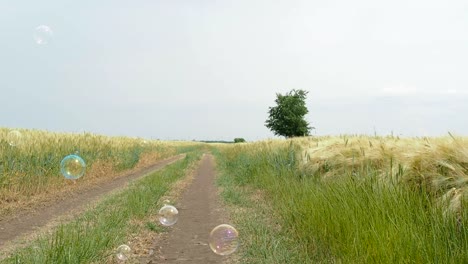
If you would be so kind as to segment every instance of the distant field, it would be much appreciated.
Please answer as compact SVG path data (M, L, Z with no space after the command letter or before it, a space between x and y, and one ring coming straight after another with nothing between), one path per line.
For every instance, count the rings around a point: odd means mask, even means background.
M234 213L234 221L245 236L242 256L245 263L468 263L468 211L466 207L468 190L468 138L451 136L436 138L417 138L342 136L338 137L300 138L289 140L275 140L233 145L218 145L216 151L222 176L218 181L224 190L222 195Z

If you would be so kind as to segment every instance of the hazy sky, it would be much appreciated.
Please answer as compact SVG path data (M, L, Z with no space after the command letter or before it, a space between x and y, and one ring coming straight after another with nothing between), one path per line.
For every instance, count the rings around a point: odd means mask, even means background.
M0 0L0 126L45 129L55 131L88 131L101 134L135 136L164 139L215 139L230 140L240 136L252 141L274 136L264 125L269 105L273 106L276 93L284 93L294 88L310 91L307 103L310 112L306 119L316 128L316 135L354 133L420 135L440 135L449 132L468 136L468 1L401 0L383 1L229 0L73 1L60 0L48 1ZM38 25L47 25L53 30L53 37L48 44L38 45L32 37Z

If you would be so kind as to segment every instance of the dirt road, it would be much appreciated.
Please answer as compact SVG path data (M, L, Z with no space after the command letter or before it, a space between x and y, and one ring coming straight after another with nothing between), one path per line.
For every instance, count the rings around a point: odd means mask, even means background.
M192 183L184 192L176 205L179 211L179 220L168 233L166 237L155 242L154 249L161 253L153 255L149 261L143 263L191 263L195 264L222 263L230 260L230 256L219 256L212 252L208 244L210 231L216 226L225 222L227 218L219 201L217 189L214 182L215 178L215 174L214 159L212 155L206 154L203 158L199 167L196 172Z

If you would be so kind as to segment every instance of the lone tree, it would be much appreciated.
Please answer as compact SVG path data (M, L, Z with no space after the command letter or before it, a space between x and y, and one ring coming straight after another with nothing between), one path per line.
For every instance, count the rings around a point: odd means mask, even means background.
M287 138L299 136L309 136L311 128L308 123L304 118L304 117L308 112L305 101L308 91L292 89L293 90L284 95L277 93L277 98L275 101L277 105L273 107L269 107L269 116L264 125L271 130L275 135L284 136Z

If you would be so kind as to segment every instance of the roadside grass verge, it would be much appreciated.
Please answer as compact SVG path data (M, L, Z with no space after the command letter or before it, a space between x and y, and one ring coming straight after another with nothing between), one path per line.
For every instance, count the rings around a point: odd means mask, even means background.
M257 188L243 184L239 184L238 180L234 176L238 168L230 166L224 151L220 152L219 149L213 149L212 151L216 158L219 175L217 179L217 184L221 190L221 197L229 212L234 225L239 232L241 244L236 254L240 257L240 263L250 263L254 264L261 263L304 263L303 249L300 245L298 248L292 237L288 235L288 230L282 228L279 217L271 205L267 201L265 192Z
M301 155L302 148L293 140L286 141L249 143L241 145L219 146L217 155L222 173L220 183L225 189L225 200L233 206L235 224L239 225L243 240L242 263L468 263L468 214L464 199L460 199L460 209L454 212L448 211L451 201L441 205L440 200L433 197L434 193L425 189L425 185L413 185L410 181L400 182L383 179L384 172L363 161L352 170L343 170L339 177L322 177L335 169L332 165L323 170L308 171L299 165L296 157ZM257 190L263 195L259 202L247 201ZM259 208L265 208L265 213L258 213ZM333 164L333 159L327 164Z
M143 220L151 215L157 214L160 205L159 200L171 187L174 182L186 175L186 170L201 158L201 151L187 153L184 159L176 162L159 171L146 176L140 180L131 183L128 188L106 198L95 207L82 214L74 221L61 224L49 233L42 235L29 246L19 250L0 263L107 263L116 248L121 244L127 243L129 234L135 231L134 221ZM148 230L157 232L164 229L153 223L147 223Z

